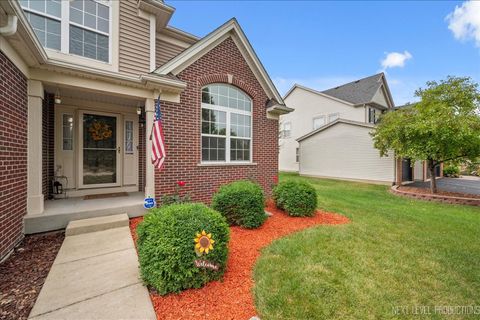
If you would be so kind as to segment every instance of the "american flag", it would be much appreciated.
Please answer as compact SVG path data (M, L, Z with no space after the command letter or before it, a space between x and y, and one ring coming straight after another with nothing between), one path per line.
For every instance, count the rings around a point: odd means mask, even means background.
M165 148L164 137L162 125L162 120L160 106L160 95L156 101L155 108L155 116L152 131L150 137L152 141L152 155L151 159L152 163L156 168L161 169L165 160L166 155Z

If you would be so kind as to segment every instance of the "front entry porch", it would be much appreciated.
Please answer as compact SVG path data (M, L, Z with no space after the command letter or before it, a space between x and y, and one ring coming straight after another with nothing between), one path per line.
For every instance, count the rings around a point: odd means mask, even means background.
M143 208L144 198L154 194L154 176L147 152L150 141L145 133L147 126L151 127L153 120L154 99L143 96L125 95L104 91L94 91L81 88L34 81L37 89L35 99L29 94L29 111L36 111L29 114L29 144L28 209L24 221L26 234L64 229L70 221L81 219L125 213L132 217L142 215L147 211ZM101 196L115 193L123 195L115 197ZM86 195L95 198L86 200Z
M143 206L145 196L143 192L128 193L124 196L93 199L85 200L85 197L72 197L64 199L45 201L45 206L43 214L25 216L25 233L28 234L64 229L70 221L110 215L126 213L130 217L140 216L147 213Z

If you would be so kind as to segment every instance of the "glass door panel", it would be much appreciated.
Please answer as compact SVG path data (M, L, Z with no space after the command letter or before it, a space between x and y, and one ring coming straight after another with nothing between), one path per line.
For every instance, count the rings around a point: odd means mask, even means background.
M112 185L118 183L118 166L117 137L117 117L103 115L84 113L83 116L83 169L83 185L87 186L98 185Z

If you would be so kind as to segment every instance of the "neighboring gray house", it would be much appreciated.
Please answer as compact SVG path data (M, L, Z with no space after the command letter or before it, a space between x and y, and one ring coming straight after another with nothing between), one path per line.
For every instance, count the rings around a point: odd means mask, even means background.
M410 165L396 160L393 154L388 157L380 157L378 150L374 148L372 139L369 134L382 113L394 108L394 103L384 73L380 73L323 91L318 91L295 84L284 97L286 105L296 110L292 113L281 116L280 131L280 157L279 162L280 170L298 172L303 175L387 183L405 180L412 180L416 178L424 179L424 168L420 162L415 171ZM407 172L402 173L403 166Z

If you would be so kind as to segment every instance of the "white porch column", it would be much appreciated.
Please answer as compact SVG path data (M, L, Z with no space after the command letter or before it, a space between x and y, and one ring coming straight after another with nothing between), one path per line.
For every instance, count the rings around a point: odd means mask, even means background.
M28 82L28 137L27 135L28 143L27 142L28 149L27 156L28 160L27 177L27 214L41 214L44 210L44 196L42 192L42 107L44 96L44 90L43 85L40 81L30 80Z
M154 167L151 162L152 150L152 143L150 139L150 136L153 125L154 117L155 104L154 99L148 98L145 102L145 106L146 122L145 126L146 132L145 136L146 142L145 144L146 148L145 153L146 157L145 172L145 197L152 196L150 197L155 197L155 174Z

